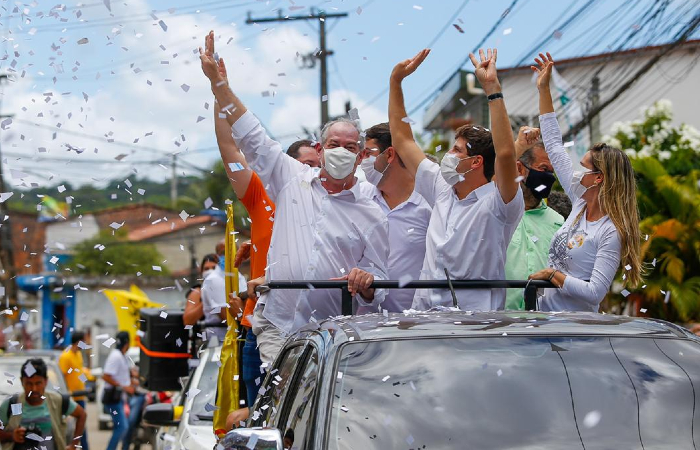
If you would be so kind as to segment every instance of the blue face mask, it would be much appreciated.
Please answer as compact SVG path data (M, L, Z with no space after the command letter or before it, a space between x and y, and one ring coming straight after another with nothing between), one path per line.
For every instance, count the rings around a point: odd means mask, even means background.
M225 270L225 256L221 255L219 261L219 267L223 270Z

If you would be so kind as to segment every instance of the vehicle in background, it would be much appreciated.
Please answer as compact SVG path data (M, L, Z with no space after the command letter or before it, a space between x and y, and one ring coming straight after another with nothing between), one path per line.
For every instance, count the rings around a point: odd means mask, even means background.
M589 313L489 312L483 313L445 310L420 313L341 317L308 326L289 337L264 382L247 426L228 433L217 449L338 449L439 448L519 449L604 448L693 449L700 427L700 414L696 414L700 390L700 340L685 329L662 321Z
M39 357L45 360L55 361L58 365L58 360L63 352L62 350L30 349L21 352L29 357ZM92 372L85 382L85 386L86 396L90 402L94 402L96 398L96 385L97 377Z
M216 446L216 440L212 430L213 424L213 415L221 350L220 346L205 349L200 355L199 364L189 377L182 391L174 396L171 404L164 403L147 406L143 416L143 420L146 425L159 427L155 450L210 450Z

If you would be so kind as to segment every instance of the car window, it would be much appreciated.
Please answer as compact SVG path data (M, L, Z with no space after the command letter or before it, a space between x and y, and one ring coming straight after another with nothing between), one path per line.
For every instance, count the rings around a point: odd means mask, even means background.
M216 394L219 368L218 361L219 352L210 352L206 360L200 360L200 364L203 365L201 376L196 386L192 383L189 383L189 389L183 393L183 397L187 397L187 392L193 392L193 388L197 388L198 392L194 397L190 407L189 423L193 425L199 425L213 422L213 416L214 406L216 402Z
M258 403L256 403L252 418L252 423L256 426L267 426L270 424L275 424L275 420L279 412L281 401L293 377L299 360L303 356L304 345L300 344L286 349L277 366L271 370L270 374L266 377L264 387L264 392Z
M26 361L26 359L6 359L0 358L0 393L0 397L4 397L23 392L23 388L20 379L20 373L21 367ZM55 362L47 361L47 376L48 380L47 389L64 394L68 394L63 376ZM60 389L55 389L56 386Z
M694 436L700 436L699 399L696 387L700 388L700 345L693 341L668 339L601 337L580 338L493 337L489 338L452 338L348 343L343 347L337 364L326 449L358 449L415 448L541 449L581 448L592 449L626 448L647 449L694 448Z
M291 448L295 450L304 450L306 442L305 440L306 432L312 422L311 414L315 409L315 393L319 374L318 355L316 349L312 346L308 346L307 356L304 359L302 371L292 387L290 386L290 394L285 400L283 411L285 423L284 427L279 426L280 430L285 438L289 440L292 444Z

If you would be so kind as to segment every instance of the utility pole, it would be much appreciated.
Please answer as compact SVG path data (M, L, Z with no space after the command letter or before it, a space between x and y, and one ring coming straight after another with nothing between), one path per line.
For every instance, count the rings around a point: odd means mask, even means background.
M3 283L4 287L4 294L8 300L17 301L16 277L15 262L13 249L12 230L12 217L5 221L5 218L10 216L6 203L2 202L0 205L0 259L5 273L0 275L0 279ZM6 191L2 166L2 157L0 151L0 193L5 193ZM5 74L0 74L0 84L9 77ZM0 114L0 119L5 118L12 117L12 115L4 115ZM5 306L10 306L8 302Z
M332 13L328 14L321 10L318 11L312 7L310 15L290 16L282 16L282 9L278 10L278 17L259 18L255 19L251 18L250 11L248 14L247 24L252 24L268 22L280 22L302 20L318 20L320 25L319 36L319 51L303 56L303 60L306 68L314 68L317 58L320 62L320 98L321 128L329 121L328 102L328 86L327 63L327 57L334 53L326 48L326 20L330 18L340 18L347 17L348 13Z
M597 115L591 119L589 131L590 131L590 144L592 145L600 141L601 137L600 128L600 117L601 116ZM595 75L592 80L591 93L591 99L590 110L594 109L598 107L600 98L600 81L599 76Z
M171 164L171 183L170 187L171 207L173 210L176 206L177 198L177 176L176 169L177 155L173 153Z

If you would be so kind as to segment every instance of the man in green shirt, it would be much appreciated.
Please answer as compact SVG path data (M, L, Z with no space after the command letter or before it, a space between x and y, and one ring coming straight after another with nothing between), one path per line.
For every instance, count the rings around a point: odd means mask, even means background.
M516 144L517 166L525 204L525 211L507 249L506 268L506 280L527 280L528 275L547 266L550 243L554 233L564 224L564 218L554 210L548 207L544 200L549 194L556 179L553 172L553 168L542 143L539 141L529 148L525 143L532 139L520 139L524 135L539 135L539 129L535 128L523 127L520 131ZM505 310L524 310L523 289L507 289Z

